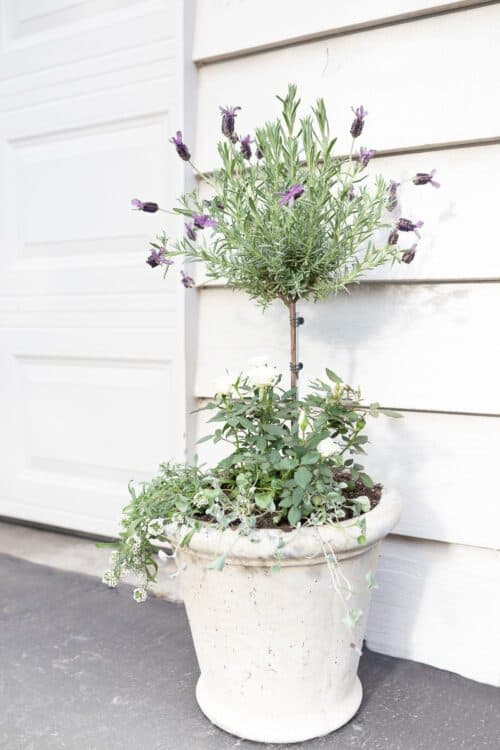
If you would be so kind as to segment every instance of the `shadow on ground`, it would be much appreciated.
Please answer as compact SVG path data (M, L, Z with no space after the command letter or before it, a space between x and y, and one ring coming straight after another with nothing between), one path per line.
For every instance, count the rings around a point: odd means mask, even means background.
M246 747L250 750L286 747L245 742L214 728L199 711L193 696L198 670L183 606L152 598L140 606L132 600L129 587L108 591L97 579L40 566L12 557L0 555L1 628L0 747L6 750L223 750ZM309 750L430 750L498 748L498 690L427 666L366 652L361 661L361 676L365 693L361 710L349 724L332 735L295 746Z

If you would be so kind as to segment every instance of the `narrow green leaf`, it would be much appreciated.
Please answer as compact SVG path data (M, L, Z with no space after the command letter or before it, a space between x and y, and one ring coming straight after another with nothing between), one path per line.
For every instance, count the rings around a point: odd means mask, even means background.
M329 379L333 382L340 384L343 382L341 378L338 375L328 368L325 369L326 373Z

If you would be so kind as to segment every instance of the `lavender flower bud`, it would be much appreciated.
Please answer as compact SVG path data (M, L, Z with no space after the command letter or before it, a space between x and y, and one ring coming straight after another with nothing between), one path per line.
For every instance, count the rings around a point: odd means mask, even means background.
M359 160L362 168L367 166L369 162L373 157L376 153L376 150L372 149L365 149L362 147L359 152Z
M264 155L259 146L257 146L255 151L255 155L258 160L262 159Z
M240 140L240 150L242 155L245 160L250 160L252 153L250 145L252 142L250 135L248 135Z
M166 249L162 248L158 249L152 248L146 262L152 269L160 265L170 266L173 265L173 260L166 256Z
M220 107L219 108L222 114L221 130L224 135L229 138L234 135L235 123L235 119L237 110L241 110L241 107Z
M390 180L388 188L387 187L388 198L386 206L388 210L392 212L397 207L398 203L397 189L401 184L393 180Z
M176 136L171 138L170 142L174 144L176 148L176 151L180 158L185 161L190 161L191 155L185 143L183 143L181 131L177 131Z
M355 191L354 186L351 185L348 191L347 192L347 199L350 201L354 200L355 196Z
M436 171L434 168L430 173L417 173L413 179L413 183L416 185L420 185L431 184L434 188L439 188L441 184L433 179Z
M398 233L397 229L393 229L389 235L388 240L388 245L396 245L398 241L399 237L399 233Z
M402 261L407 264L411 263L414 259L416 254L417 244L413 244L410 248L405 251L402 256Z
M194 279L189 275L187 274L181 269L180 274L181 272L181 282L186 289L194 287L195 283Z
M355 113L355 118L351 125L350 132L353 138L359 137L363 130L364 124L364 120L368 113L361 104L355 111L353 107L354 115Z
M131 201L132 206L135 210L139 210L150 213L154 213L158 211L159 207L157 203L151 202L143 202L136 198Z
M399 218L396 223L396 228L401 231L406 232L414 232L419 237L418 229L423 225L423 221L413 222L411 220L403 218Z
M151 202L146 202L142 204L142 211L150 213L154 213L158 211L159 207L157 203Z
M196 232L195 230L192 222L188 222L190 223L185 223L185 227L186 235L191 241L195 241L196 239Z
M193 214L193 223L196 228L201 229L213 227L213 228L217 227L217 221L210 218L208 214L199 215Z
M279 205L283 206L287 204L293 206L297 198L299 198L304 192L304 187L300 184L294 184L288 189L280 193L280 197L278 201Z

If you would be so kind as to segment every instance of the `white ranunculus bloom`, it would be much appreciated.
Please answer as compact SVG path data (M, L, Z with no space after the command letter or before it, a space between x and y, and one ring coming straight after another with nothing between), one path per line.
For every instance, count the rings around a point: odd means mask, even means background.
M264 387L273 385L280 374L277 368L273 366L263 365L254 367L248 372L248 378L252 387Z
M269 366L270 362L270 358L266 355L260 355L249 360L248 364L251 368Z
M216 394L223 395L231 395L234 387L234 384L238 378L238 376L233 374L228 373L216 379L215 386L215 390Z
M329 437L324 439L318 444L317 449L323 457L330 457L341 452L342 448L333 438Z

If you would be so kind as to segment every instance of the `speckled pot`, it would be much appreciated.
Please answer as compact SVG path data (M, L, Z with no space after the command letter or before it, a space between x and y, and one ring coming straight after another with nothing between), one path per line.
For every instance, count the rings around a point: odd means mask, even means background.
M366 575L376 569L380 542L396 524L400 510L399 500L385 494L378 506L367 514L367 543L361 547L356 541L352 522L288 532L261 530L255 533L255 542L230 530L221 532L207 526L193 537L188 548L179 551L184 570L181 575L181 586L201 673L195 694L200 708L215 725L239 737L260 742L286 743L303 741L326 734L340 727L353 717L361 704L362 688L357 672L370 598ZM350 582L353 593L348 605L364 612L354 630L349 630L341 621L345 614L345 607L334 589L323 551L324 544L331 545L339 562L339 570ZM227 556L223 571L206 568L214 559L225 552ZM276 564L275 555L280 536L285 543L281 550L280 571L271 571Z

